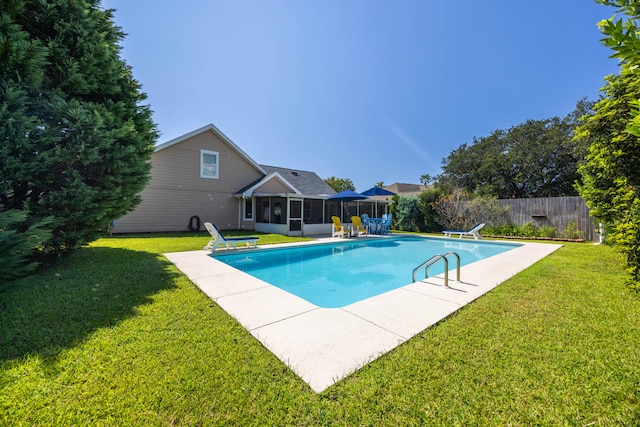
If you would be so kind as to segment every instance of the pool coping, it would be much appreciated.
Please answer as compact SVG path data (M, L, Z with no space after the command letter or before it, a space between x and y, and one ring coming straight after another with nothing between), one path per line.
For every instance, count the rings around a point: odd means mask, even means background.
M209 251L193 251L163 254L198 287L244 327L268 349L290 368L317 393L322 391L486 293L501 283L560 248L562 244L519 242L520 246L501 254L461 267L461 282L455 282L455 271L449 274L449 288L445 287L443 275L431 277L340 308L321 308L305 300L225 264L211 256ZM269 246L269 248L338 242L345 242L340 238L320 238L313 241ZM456 238L432 237L449 241L460 241ZM496 242L513 244L514 242L496 240Z

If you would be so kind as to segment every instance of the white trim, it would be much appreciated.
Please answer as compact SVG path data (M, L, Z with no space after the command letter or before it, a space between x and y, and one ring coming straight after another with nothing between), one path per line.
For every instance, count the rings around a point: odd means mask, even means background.
M211 179L219 179L220 173L220 156L219 152L201 149L200 152L200 178ZM204 156L209 155L215 156L216 160L215 167L215 176L207 174L205 174L205 167Z
M254 221L255 221L255 201L253 197L243 197L239 199L241 202L241 208L242 208L241 212L245 222ZM247 217L246 214L246 203L249 199L251 202L252 213L252 217Z
M224 142L228 145L255 168L264 175L267 175L267 172L232 141L213 124L209 124L200 128L161 144L157 145L155 149L155 152L165 149L204 132L209 131L215 134Z
M273 179L279 180L282 184L291 189L291 193L298 195L302 195L302 193L298 190L281 175L277 172L272 172L272 173L264 177L254 185L247 189L243 192L235 195L240 196L249 197L254 195L253 193L255 189L263 185L267 182Z

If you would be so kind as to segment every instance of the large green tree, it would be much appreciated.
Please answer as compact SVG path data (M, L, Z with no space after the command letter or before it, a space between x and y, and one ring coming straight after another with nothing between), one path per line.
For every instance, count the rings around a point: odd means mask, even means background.
M325 182L335 191L339 193L340 192L347 190L355 191L355 186L352 180L347 178L338 178L333 176L326 179L325 178Z
M627 18L612 18L598 23L605 37L603 43L614 50L614 57L620 59L621 71L620 76L607 76L602 99L595 105L594 112L576 131L577 138L589 142L589 152L580 170L582 181L578 188L595 218L605 225L609 241L617 245L626 256L627 266L630 273L630 284L640 289L640 167L640 78L640 40L636 23L640 15L640 0L623 0L609 1L600 0L596 2L617 7Z
M450 188L461 188L472 194L488 195L500 198L519 198L576 195L574 183L577 178L577 164L584 154L584 149L572 140L573 131L580 118L591 109L592 103L582 99L577 105L576 110L564 118L554 118L543 120L530 120L506 130L496 130L488 136L474 139L471 144L464 144L453 150L447 158L443 160L443 172L438 178L440 183Z
M44 252L54 254L87 243L106 231L110 222L134 208L139 201L138 194L148 181L150 156L157 136L150 109L142 103L146 98L138 82L133 78L131 69L120 57L120 42L125 34L113 23L112 11L102 9L99 0L2 0L0 8L0 216L9 212L26 212L25 221L13 222L15 230L23 233L46 218L54 218L48 227L52 237L40 245Z

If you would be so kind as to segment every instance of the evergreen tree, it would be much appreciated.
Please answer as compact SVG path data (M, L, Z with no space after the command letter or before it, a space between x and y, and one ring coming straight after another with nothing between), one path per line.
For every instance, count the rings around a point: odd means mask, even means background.
M15 231L22 232L49 217L55 218L48 227L53 236L42 245L45 252L53 254L90 242L106 231L111 221L131 210L139 203L139 193L147 183L150 169L149 161L157 135L150 109L142 103L146 98L128 66L120 57L120 42L125 35L113 22L111 10L102 10L99 0L2 0L0 11L0 216L10 211L29 213L25 220L14 224Z

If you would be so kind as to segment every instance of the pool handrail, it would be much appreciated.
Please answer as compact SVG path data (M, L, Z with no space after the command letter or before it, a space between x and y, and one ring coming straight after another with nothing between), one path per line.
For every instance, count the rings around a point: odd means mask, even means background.
M425 279L428 278L428 268L440 261L443 260L445 264L444 275L445 287L448 287L448 262L447 255L455 255L457 259L457 281L460 282L460 263L461 265L460 256L455 252L451 251L444 254L437 254L432 257L415 268L412 273L412 282L416 282L416 274L418 270L424 267L425 269Z

